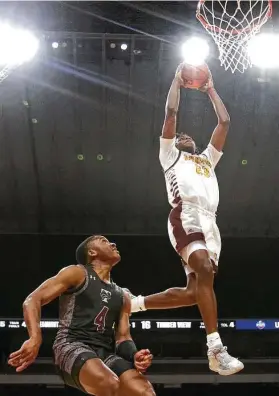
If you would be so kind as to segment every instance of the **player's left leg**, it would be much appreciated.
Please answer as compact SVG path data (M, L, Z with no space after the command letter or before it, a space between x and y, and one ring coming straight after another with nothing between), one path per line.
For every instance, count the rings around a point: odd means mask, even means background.
M187 283L186 287L174 287L158 293L146 296L134 296L128 289L124 289L129 293L131 300L131 312L133 313L147 310L166 309L171 309L183 307L192 306L197 304L196 291L197 284L196 283L196 275L193 271L189 270L187 265L182 258L182 262L186 275L187 279ZM216 275L218 271L218 267L212 259L213 271Z
M170 288L162 292L146 296L139 296L135 297L130 292L131 300L131 312L136 312L148 310L163 309L169 309L182 307L196 305L196 277L194 273L190 273L187 277L187 286L183 288L179 287Z
M118 396L156 396L155 392L151 384L144 375L143 375L136 370L132 369L124 372L119 376L120 384L119 390L118 392Z
M219 231L215 221L207 218L203 221L205 241L203 249L201 243L194 243L180 253L188 264L187 271L195 270L197 282L197 302L206 327L209 365L210 369L222 375L230 375L240 371L244 367L243 363L229 354L226 347L224 347L218 332L217 317L217 304L213 286L213 276L217 271L219 258L221 250L221 240Z
M116 374L119 379L119 388L117 392L117 396L156 396L153 388L151 384L144 375L140 373L134 369L134 364L128 361L117 355L109 355L104 361L105 365L110 368L113 373Z
M185 288L180 287L176 287L170 288L162 292L158 293L152 295L144 296L144 304L141 310L170 309L183 307L192 306L197 304L196 290L197 286L196 274L194 272L190 272L187 268L187 264L182 260L187 279L187 284ZM218 266L212 260L212 263L214 274L217 274L218 270ZM132 308L138 308L138 306L132 299ZM136 313L137 312L141 309L137 309Z

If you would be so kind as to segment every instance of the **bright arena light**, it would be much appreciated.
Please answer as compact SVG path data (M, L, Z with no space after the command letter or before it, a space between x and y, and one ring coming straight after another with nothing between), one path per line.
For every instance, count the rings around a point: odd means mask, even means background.
M127 51L128 45L126 43L122 43L124 44L121 44L121 50L125 51L126 49Z
M260 34L251 39L248 45L248 53L253 65L264 68L272 68L279 67L279 35L269 34Z
M194 65L199 65L204 63L209 53L209 47L206 41L205 40L198 37L193 37L189 39L182 45L182 55L185 62Z
M16 29L6 24L0 24L0 65L5 65L9 64L11 66L15 65L19 65L32 59L36 53L39 47L39 43L37 39L32 33L25 30Z

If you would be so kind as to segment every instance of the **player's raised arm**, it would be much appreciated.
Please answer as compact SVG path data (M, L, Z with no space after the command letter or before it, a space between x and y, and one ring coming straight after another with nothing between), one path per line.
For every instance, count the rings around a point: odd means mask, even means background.
M177 113L179 108L180 96L180 88L182 84L181 75L180 76L181 70L182 65L179 65L172 83L168 93L165 109L165 117L163 126L162 131L162 137L166 139L174 139L176 132L176 123Z
M131 303L129 294L128 294L125 289L124 294L124 300L122 310L119 321L116 327L116 331L115 335L116 345L118 345L123 342L128 340L132 341L132 338L130 334L129 315L130 313Z
M208 85L206 89L208 95L213 105L216 114L218 119L218 123L216 127L213 132L210 142L220 153L222 151L225 143L230 123L230 118L225 106L222 101L215 89L213 83L212 77L211 76Z
M121 357L130 362L134 362L135 367L138 371L143 372L150 366L153 357L148 349L145 349L138 351L136 346L131 336L130 331L129 315L130 297L126 292L124 295L124 302L123 307L118 324L116 328L115 338L116 342L116 349L117 355Z
M34 361L38 353L42 340L42 336L40 327L41 309L42 306L47 304L59 296L68 289L74 288L82 284L85 278L85 271L79 266L73 265L63 269L55 276L47 280L27 297L23 304L24 320L25 320L29 336L29 340L26 341L19 350L10 355L9 364L17 368L17 372L24 370L27 367Z

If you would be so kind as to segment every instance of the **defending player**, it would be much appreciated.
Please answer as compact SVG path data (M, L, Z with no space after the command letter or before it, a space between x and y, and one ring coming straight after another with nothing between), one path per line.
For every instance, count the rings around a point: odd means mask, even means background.
M36 359L42 340L40 327L41 307L60 296L59 322L59 329L53 347L56 365L65 384L79 389L89 394L100 396L129 395L140 396L155 396L152 386L140 372L144 372L151 364L152 356L148 350L138 351L131 337L129 329L129 313L126 312L129 305L129 298L120 287L110 281L110 271L120 260L120 256L115 244L111 243L104 236L95 236L86 239L77 249L78 261L87 265L74 265L64 268L54 277L47 280L24 301L24 317L30 338L22 346L19 351L10 354L9 364L19 372L28 367Z
M167 99L165 117L160 144L160 160L165 176L169 203L172 207L168 222L168 230L171 243L182 259L188 280L187 288L174 288L145 298L140 296L132 300L132 311L157 308L161 309L178 307L197 304L206 327L209 364L210 369L222 375L231 375L243 369L243 364L237 359L229 355L221 340L218 332L217 317L217 307L213 284L221 249L221 241L219 232L216 222L216 214L219 198L218 184L214 170L221 157L229 126L230 118L222 101L214 88L211 75L207 84L201 90L207 93L215 110L218 119L218 123L207 147L201 154L197 154L195 141L189 136L185 134L176 137L176 118L179 106L180 94L180 88L183 84L180 65L170 88Z

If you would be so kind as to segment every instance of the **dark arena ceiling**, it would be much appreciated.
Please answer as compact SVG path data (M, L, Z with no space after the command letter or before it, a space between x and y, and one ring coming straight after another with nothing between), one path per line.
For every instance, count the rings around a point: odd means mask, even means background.
M181 60L180 45L189 34L206 34L195 18L196 2L151 3L35 2L26 3L0 2L0 13L14 22L38 31L41 42L39 53L33 62L19 69L0 85L0 212L0 233L66 233L86 234L97 232L109 234L165 234L169 206L167 202L164 179L158 160L159 137L163 120L166 96L174 71ZM229 110L231 118L231 127L224 154L217 171L220 189L219 224L223 236L243 236L276 237L279 233L279 167L277 162L279 154L279 70L265 72L257 68L250 69L244 74L226 72L219 64L214 43L208 38L211 48L211 55L208 61L217 89ZM215 114L208 99L203 93L183 89L179 119L179 131L192 134L201 149L206 146L216 122ZM274 18L267 28L274 28L278 21L275 3ZM119 46L122 42L128 45L127 51L121 51ZM52 42L58 42L60 47L53 49Z

